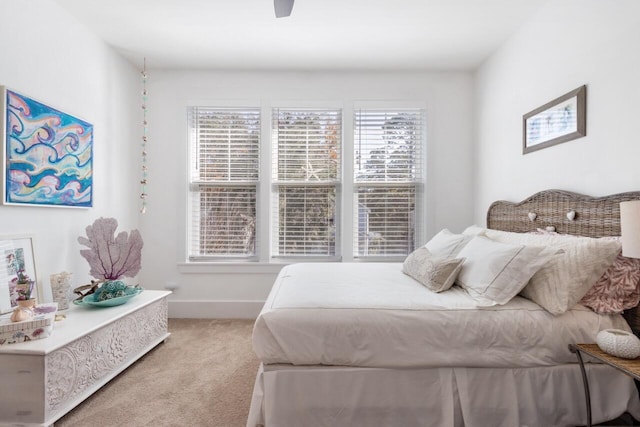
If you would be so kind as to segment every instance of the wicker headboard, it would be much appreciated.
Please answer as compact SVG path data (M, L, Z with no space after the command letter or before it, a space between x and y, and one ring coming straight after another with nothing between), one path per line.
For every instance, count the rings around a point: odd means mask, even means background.
M549 190L537 193L523 201L516 203L504 201L494 202L489 208L487 216L487 228L515 232L523 232L534 231L539 228L546 229L551 229L559 233L592 237L621 236L619 203L624 201L640 199L640 192L630 192L595 198L575 193L558 190ZM640 307L625 311L624 316L636 335L640 335Z
M537 193L523 201L516 203L504 201L494 202L489 208L487 216L487 228L515 232L525 232L534 231L539 228L545 229L550 227L558 233L591 237L620 236L620 214L619 203L624 201L640 199L640 192L630 192L595 198L575 193L558 190L550 190Z

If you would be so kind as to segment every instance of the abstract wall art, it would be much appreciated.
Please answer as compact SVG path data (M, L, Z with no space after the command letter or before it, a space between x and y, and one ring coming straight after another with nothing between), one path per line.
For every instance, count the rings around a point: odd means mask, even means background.
M22 205L72 207L91 207L93 202L93 126L89 123L1 86L0 93L4 96L0 113L0 127L2 131L3 197L3 203L9 205Z

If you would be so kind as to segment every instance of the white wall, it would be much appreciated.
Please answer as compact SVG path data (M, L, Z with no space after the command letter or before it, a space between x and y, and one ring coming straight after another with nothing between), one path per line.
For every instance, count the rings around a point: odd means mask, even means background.
M554 0L549 2L478 70L476 77L475 106L476 121L475 168L475 222L484 224L486 210L491 202L498 199L519 201L539 190L557 188L594 196L598 196L640 189L640 135L638 124L640 116L640 3L636 0ZM587 136L522 156L522 115L584 84L587 84Z
M277 266L232 266L204 268L195 273L178 268L178 264L184 262L187 146L186 131L186 107L191 101L204 105L217 102L257 102L268 105L272 102L320 101L335 102L348 106L355 100L399 100L421 102L427 105L428 146L427 151L427 215L426 234L428 238L444 227L460 230L472 221L471 170L472 77L470 73L377 73L337 72L333 73L291 72L210 72L159 70L149 72L149 123L150 129L149 160L148 211L142 221L143 234L148 238L143 258L153 260L153 268L144 268L142 274L144 286L162 289L167 282L175 282L180 286L171 297L170 316L213 317L254 317L263 303L279 270Z
M168 281L181 285L171 299L172 316L252 317L268 293L278 268L268 266L207 268L195 274L177 267L184 261L186 178L186 106L190 101L255 100L262 102L309 100L349 103L355 100L408 100L426 102L428 127L427 178L427 238L445 226L458 231L473 221L483 223L487 206L495 199L519 200L538 190L558 188L596 195L640 189L640 143L636 124L640 113L640 3L636 0L551 0L476 72L475 82L468 72L364 73L224 72L151 70L149 80L149 213L139 217L140 78L135 68L116 54L87 28L50 0L0 1L0 16L4 17L0 32L0 83L93 123L95 134L94 208L88 209L45 208L0 206L0 235L31 233L36 236L39 276L48 289L48 274L64 270L74 271L76 286L89 280L87 263L79 255L78 235L84 235L84 227L100 216L116 217L125 231L140 226L145 242L140 282L148 289L162 289ZM587 137L522 156L521 115L583 84L587 85Z
M138 227L139 218L138 211L140 139L141 132L140 79L134 67L117 55L88 29L51 0L0 1L0 15L3 19L0 29L0 84L94 124L94 207L90 209L8 206L0 206L0 236L19 234L33 234L36 244L36 265L39 281L50 295L49 275L64 270L74 272L73 286L89 283L88 265L78 252L81 248L76 237L85 234L85 227L101 216L118 218L121 231Z

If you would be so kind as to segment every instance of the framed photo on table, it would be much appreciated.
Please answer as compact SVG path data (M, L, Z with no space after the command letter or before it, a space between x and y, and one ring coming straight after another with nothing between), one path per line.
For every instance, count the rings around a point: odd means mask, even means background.
M32 236L8 236L6 237L0 237L0 313L10 312L17 304L17 299L19 295L19 290L28 286L32 288L31 296L41 302L42 294L37 277L35 263L34 241Z
M523 154L525 154L565 142L582 137L586 135L586 87L584 85L528 113L523 116Z

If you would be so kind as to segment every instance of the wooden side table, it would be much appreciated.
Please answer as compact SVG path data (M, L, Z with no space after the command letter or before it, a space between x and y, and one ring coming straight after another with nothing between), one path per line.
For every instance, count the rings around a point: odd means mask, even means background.
M615 357L604 352L595 344L569 344L569 350L577 356L579 362L582 375L586 401L587 413L587 427L592 427L592 417L588 379L586 373L582 356L583 353L628 375L636 380L640 380L640 358L634 359L626 359Z

